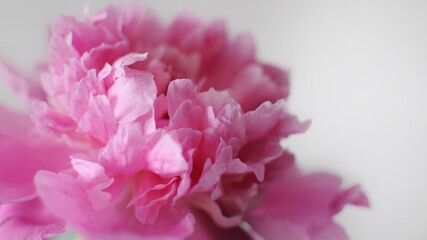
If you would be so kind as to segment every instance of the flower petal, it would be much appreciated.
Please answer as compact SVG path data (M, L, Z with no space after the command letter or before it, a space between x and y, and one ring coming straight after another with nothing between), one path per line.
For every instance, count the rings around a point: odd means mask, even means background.
M42 202L37 198L26 202L6 204L0 207L0 236L6 240L43 240L65 231L66 227L66 223L47 212Z
M64 169L70 166L68 158L71 150L63 144L56 142L51 139L45 139L32 131L33 126L28 117L10 112L10 111L0 108L0 155L2 156L0 159L0 203L22 201L33 197L35 193L33 179L37 171L44 169L48 169L54 171Z
M255 239L259 238L267 240L284 240L282 239L291 240L312 240L304 226L295 225L288 221L284 219L277 218L271 217L258 217L255 219L251 220L245 230ZM243 228L245 228L245 224L243 224Z
M249 142L253 141L260 138L289 137L289 135L299 133L306 131L310 124L310 121L300 122L298 121L297 117L291 115L284 110L284 101L279 101L274 104L270 102L265 102L259 106L256 110L248 112L245 115L246 128L247 130L246 134Z
M105 143L113 136L116 131L117 127L117 122L114 116L112 108L108 99L105 95L97 95L97 96L89 98L89 104L88 109L82 117L79 122L78 128L75 132L86 134L93 137L97 139L103 143Z
M125 77L118 78L111 87L108 92L108 97L114 110L114 113L118 122L122 123L131 122L148 112L153 108L153 104L156 97L157 91L152 75L148 72L136 71L127 71Z
M159 213L162 220L151 224L142 224L136 218L133 208L128 208L127 204L129 201L129 190L124 180L116 179L112 186L103 189L97 188L82 182L70 175L61 173L57 174L46 171L40 171L35 178L36 186L41 198L49 210L60 216L83 236L89 239L118 239L125 236L131 239L139 239L135 236L143 237L146 239L181 239L191 234L193 230L194 219L191 214L185 212L179 213L173 213L168 211ZM109 199L106 205L100 207L96 207L97 203L100 199L91 199L91 195L103 196L105 200ZM94 191L100 193L105 193L102 195L92 193Z
M341 210L344 204L349 203L354 203L360 205L367 205L366 198L357 186L346 190L341 190L341 179L333 175L321 173L307 175L305 176L300 173L294 168L289 168L283 172L281 178L269 185L269 190L261 206L256 209L249 214L249 221L253 222L260 218L267 218L278 219L282 221L286 220L295 225L305 228L311 239L326 240L330 239L339 240L346 240L347 238L342 229L333 222L333 218L336 213ZM254 229L258 232L263 231L262 229Z
M0 61L0 79L4 80L10 87L25 103L29 105L32 99L44 100L46 97L45 93L42 90L39 84L33 80L25 76L12 67L7 63L3 61Z

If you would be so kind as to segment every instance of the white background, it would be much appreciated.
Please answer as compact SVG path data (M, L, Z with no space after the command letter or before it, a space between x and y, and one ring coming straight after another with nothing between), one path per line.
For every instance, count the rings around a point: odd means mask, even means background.
M312 118L313 124L307 133L287 140L286 144L295 153L300 164L306 171L325 170L344 176L346 185L361 183L372 203L372 209L347 208L337 218L345 227L353 240L427 240L427 44L427 1L344 1L340 0L322 1L247 1L155 1L142 1L154 9L165 23L181 10L190 9L207 20L219 17L227 19L231 32L251 31L256 38L259 58L291 69L292 85L288 108L303 119ZM0 56L28 71L46 52L46 34L49 22L53 21L58 14L81 16L83 1L8 1L0 0ZM11 106L19 106L2 84L0 90L0 101ZM87 1L94 11L103 8L108 1Z

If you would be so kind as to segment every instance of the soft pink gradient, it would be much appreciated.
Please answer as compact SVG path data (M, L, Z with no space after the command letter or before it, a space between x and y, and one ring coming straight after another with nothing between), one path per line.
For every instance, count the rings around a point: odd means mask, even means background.
M218 20L206 25L199 19L188 14L177 17L167 28L160 24L152 12L138 6L126 7L110 7L92 17L87 17L81 22L72 17L59 17L51 29L48 58L41 68L39 77L26 78L5 63L0 69L3 76L16 92L27 102L32 113L30 117L1 110L0 127L0 150L3 156L0 160L0 234L8 239L42 239L63 232L68 225L87 239L281 239L343 240L347 238L343 230L333 222L333 217L347 203L364 206L368 205L367 199L358 187L342 190L340 178L326 174L303 175L298 169L291 154L280 145L280 140L290 135L304 132L309 126L309 121L301 122L283 107L289 88L287 73L277 67L257 61L251 35L243 34L232 39L228 37L224 23Z

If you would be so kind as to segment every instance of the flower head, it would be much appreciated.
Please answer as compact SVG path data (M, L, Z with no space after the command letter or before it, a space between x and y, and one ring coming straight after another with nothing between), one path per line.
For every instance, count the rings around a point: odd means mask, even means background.
M4 75L33 110L30 117L1 110L0 149L2 155L0 173L0 235L16 239L42 239L63 232L68 225L88 239L282 239L286 236L297 239L345 239L344 231L332 222L332 218L346 203L368 205L365 197L358 187L340 190L340 178L326 174L302 175L295 165L293 156L280 145L281 139L306 130L310 122L300 122L283 107L289 88L287 73L279 68L256 60L252 36L244 34L232 39L228 36L223 21L215 21L207 25L195 17L187 15L178 16L169 26L162 26L151 11L140 7L109 7L103 11L80 22L72 17L59 17L50 32L49 53L38 79L27 79L5 64L2 68Z

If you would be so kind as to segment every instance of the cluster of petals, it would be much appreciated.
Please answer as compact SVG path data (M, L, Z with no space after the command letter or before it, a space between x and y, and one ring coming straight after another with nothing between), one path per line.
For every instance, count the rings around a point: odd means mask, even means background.
M180 15L168 27L161 24L152 12L139 6L125 7L112 6L97 14L79 21L73 17L59 17L50 32L48 57L34 76L26 77L5 63L0 66L1 75L28 106L30 114L16 113L4 108L0 109L0 233L1 239L22 239L39 240L48 238L72 228L87 240L110 239L260 239L342 240L347 238L343 229L333 222L333 217L347 203L364 206L368 204L365 196L358 186L342 190L340 178L324 173L305 175L296 167L293 156L281 146L281 139L306 130L310 122L301 122L285 110L284 103L289 87L287 73L277 67L257 61L251 35L243 34L231 39L222 21L214 21L208 24L189 14Z

